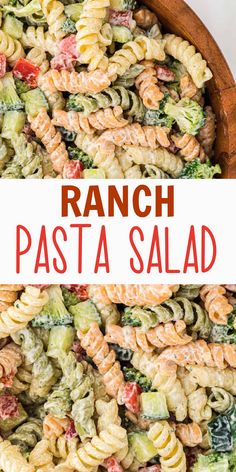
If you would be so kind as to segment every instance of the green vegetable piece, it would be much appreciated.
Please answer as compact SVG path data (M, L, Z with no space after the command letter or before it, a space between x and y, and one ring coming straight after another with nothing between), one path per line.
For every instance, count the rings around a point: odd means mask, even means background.
M112 28L113 36L113 40L116 42L121 43L125 43L132 40L132 34L129 28L125 27L126 26L113 25Z
M197 461L194 465L192 469L192 472L229 472L229 463L228 458L226 454L222 454L212 453L214 454L204 455L198 455Z
M78 148L74 148L70 147L68 149L70 159L75 160L80 160L85 168L88 169L92 167L93 165L93 161L88 155Z
M19 7L18 9L18 6L6 5L2 8L6 12L12 12L17 17L27 17L38 12L40 12L42 11L41 4L40 0L31 0L27 5Z
M68 34L71 33L76 33L76 27L75 23L71 18L67 18L64 22L62 26L62 31L63 31Z
M4 433L6 433L10 431L21 424L26 420L28 416L26 412L21 404L19 404L19 414L17 417L13 417L5 419L6 420L0 419L0 431Z
M180 129L183 133L187 133L192 135L196 135L200 129L204 126L205 122L205 117L203 108L196 102L190 99L185 97L177 103L169 101L166 104L164 108L164 112L177 123Z
M2 137L6 139L12 139L14 133L20 134L22 132L25 122L26 116L24 112L22 111L9 111L4 114L2 129Z
M105 179L106 177L105 172L101 169L84 169L83 173L83 177L86 179Z
M47 110L49 109L49 106L46 98L43 92L39 88L35 88L35 89L29 91L21 94L21 98L22 98L25 104L25 109L26 113L34 117L35 116L37 115L39 111L43 108Z
M15 77L14 79L17 93L20 95L29 91L30 90L31 90L30 86L28 85L26 81L21 80Z
M70 307L69 309L70 313L74 316L74 325L76 329L80 330L84 333L88 331L92 322L97 322L100 326L101 322L101 319L96 307L90 300L86 300L86 301L78 303L78 304Z
M221 174L221 169L219 163L212 167L210 160L208 159L205 163L201 163L200 159L194 159L194 160L186 163L180 176L180 178L185 179L211 179L217 174Z
M228 323L225 327L225 325L221 325L213 324L211 330L209 338L210 341L213 342L221 343L236 344L236 331L234 328L235 316L233 313L228 319Z
M137 306L133 307L129 307L125 308L124 312L121 319L122 324L137 327L141 327L142 331L146 331L152 327L155 327L158 323L158 318L157 314L151 311L148 311L148 309L143 309L140 307Z
M227 415L219 415L208 423L208 427L211 439L212 449L213 447L214 451L221 452L231 451L233 448L233 440L231 432L231 427L230 422Z
M57 356L63 352L67 353L70 350L74 340L75 335L75 331L73 327L69 326L56 326L51 329L49 339L47 355L51 357L59 357Z
M142 463L144 463L150 461L151 459L157 455L157 450L154 446L152 441L148 439L147 434L148 433L142 432L138 432L136 433L130 433L128 436L130 446L134 452L136 459Z
M73 320L71 314L67 310L63 302L63 298L61 289L58 285L53 285L46 289L49 296L49 300L47 304L43 308L39 315L36 316L32 321L32 327L39 327L50 328L54 326L60 326L65 325L72 324Z
M109 346L115 351L117 359L121 361L130 361L133 355L133 351L129 350L131 349L126 349L119 346L120 345L114 344L113 343Z
M4 112L11 111L20 110L24 108L24 105L17 94L15 84L12 73L8 72L0 79L0 112Z
M135 0L111 0L110 4L110 8L114 9L123 10L134 10L137 6L137 1Z
M75 4L70 4L65 6L65 12L66 16L70 18L71 20L75 22L79 20L82 12L83 6L81 3L73 3Z
M152 383L150 379L149 379L144 375L140 372L134 368L130 368L124 367L124 376L126 381L129 382L135 382L139 384L143 391L144 392L148 392L150 391L152 387Z
M23 23L12 15L7 15L4 20L2 28L3 31L8 34L12 37L16 39L21 39L23 31Z
M64 287L61 288L62 292L63 300L66 307L68 309L70 306L75 305L79 302L79 299L76 293L71 291Z
M163 392L144 392L140 395L141 409L141 415L146 418L151 419L155 419L160 420L164 419L169 418L169 412L167 407L166 398Z

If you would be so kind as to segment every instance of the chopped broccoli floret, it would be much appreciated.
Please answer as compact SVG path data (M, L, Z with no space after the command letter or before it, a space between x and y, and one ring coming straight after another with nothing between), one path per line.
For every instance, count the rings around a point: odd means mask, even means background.
M16 110L20 110L24 108L24 105L17 94L15 84L12 73L6 73L0 80L0 112L12 111Z
M119 345L115 344L110 344L111 348L116 352L117 359L121 361L129 361L132 357L133 353L134 352L129 349L125 349L120 347Z
M63 300L66 307L66 308L70 308L68 307L75 305L80 301L78 297L75 292L73 292L64 287L62 287L61 290L62 290Z
M92 168L93 166L93 161L88 155L78 148L69 147L68 150L70 159L75 160L80 160L82 163L84 168Z
M23 6L19 6L5 5L3 8L5 12L12 12L17 17L27 17L38 12L42 11L42 9L41 4L39 0L31 0L27 5Z
M166 104L169 100L171 96L167 93L165 93L164 96L159 105L159 109L158 110L154 110L148 109L145 111L144 119L143 121L144 125L164 126L170 128L172 127L174 120L175 119L167 115L164 111Z
M185 97L177 103L169 100L166 104L164 108L164 112L177 123L180 129L183 133L187 133L192 135L196 135L200 129L204 126L205 122L205 116L203 108L196 102L190 99Z
M23 93L25 93L32 89L31 88L27 83L26 81L23 81L15 77L14 79L17 93L20 95Z
M156 313L151 311L151 310L141 308L141 307L136 306L134 307L129 307L125 308L124 313L122 316L122 324L124 325L128 325L136 327L141 327L143 331L147 331L149 328L154 327L158 324L158 317Z
M73 94L69 95L69 97L66 103L66 108L67 110L71 110L79 112L84 111L84 107L82 103L81 104L81 94L77 93L79 94ZM86 96L82 96L83 97L82 100L86 100ZM91 100L90 98L89 100Z
M228 458L226 454L222 454L214 453L213 454L205 455L198 455L197 461L194 465L192 469L192 472L228 472L229 470L229 463Z
M76 29L75 23L71 18L67 18L64 22L62 26L62 31L64 31L64 32L69 34L70 33L76 33L77 30Z
M67 310L63 302L63 298L61 288L55 285L53 285L46 289L49 296L49 301L44 307L40 314L33 319L32 324L35 327L39 327L50 328L53 326L58 326L72 324L73 318L71 314Z
M212 166L209 158L205 163L201 163L200 159L195 159L191 161L186 163L180 176L180 178L185 179L211 179L217 174L221 174L221 169L219 164L213 165Z
M152 388L152 382L144 375L140 372L134 368L128 368L124 367L124 376L126 381L131 382L135 382L139 384L143 391L144 392L150 391Z
M228 323L225 327L225 325L221 325L213 324L212 327L210 335L210 340L211 342L224 343L229 343L236 344L236 331L233 326L235 319L235 315L231 315L228 319Z

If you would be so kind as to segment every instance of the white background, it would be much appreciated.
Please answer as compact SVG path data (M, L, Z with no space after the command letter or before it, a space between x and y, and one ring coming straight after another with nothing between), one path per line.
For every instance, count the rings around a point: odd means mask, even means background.
M235 25L236 11L236 0L185 0L189 5L198 15L206 25L223 52L230 66L235 78L236 78L236 29Z
M229 202L236 202L236 186L233 180L165 180L159 181L148 179L148 188L154 189L158 185L162 185L164 197L168 185L175 184L175 218L156 218L152 215L145 218L139 218L132 212L132 199L130 199L130 212L128 218L121 217L119 212L112 218L99 218L95 216L87 218L74 218L72 211L68 218L61 218L61 185L79 185L82 196L80 208L83 209L88 185L99 185L105 208L107 199L107 186L114 185L119 189L128 182L120 180L104 181L74 180L63 181L55 179L53 183L48 180L28 180L26 186L24 180L11 180L11 192L9 192L8 180L2 180L0 188L0 202L6 201L1 209L0 258L1 264L0 283L150 283L235 283L236 275L236 253L235 249L236 227L232 223L232 206ZM195 274L192 268L188 274L166 274L164 269L162 275L155 270L150 274L145 273L138 275L131 271L129 261L134 255L129 242L129 232L131 227L137 225L142 227L145 237L144 242L138 245L145 263L147 264L152 234L152 229L155 224L159 226L162 256L164 252L163 235L163 227L170 226L170 264L172 269L178 269L182 272L190 225L195 225L198 236L197 241L198 253L200 245L199 230L202 224L208 226L215 236L218 248L217 260L211 271L204 274ZM51 240L52 228L60 224L68 231L68 241L62 244L61 248L67 260L67 273L58 275L52 268L52 260L56 255ZM32 248L28 254L22 257L21 272L17 277L15 270L15 236L17 224L25 225L32 234ZM94 266L97 250L99 230L102 224L106 224L110 261L111 274L106 274L103 268L98 274L94 274ZM45 275L45 269L39 271L39 275L34 274L34 267L41 224L46 225L51 273ZM77 269L77 248L78 240L77 231L70 229L71 223L92 223L92 229L86 229L83 248L83 272L79 275ZM146 184L143 180L131 180L128 188L131 198L134 187ZM153 203L151 198L142 197L142 205Z

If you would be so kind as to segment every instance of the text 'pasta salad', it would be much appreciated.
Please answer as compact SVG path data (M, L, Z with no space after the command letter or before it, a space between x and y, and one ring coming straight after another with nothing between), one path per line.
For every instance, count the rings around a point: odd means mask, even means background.
M236 308L236 285L61 285L40 286L0 285L0 472L126 472L236 472Z
M212 77L212 73L200 53L187 40L164 31L154 13L134 0L87 0L76 2L69 0L0 0L0 178L181 178L208 179L221 172L220 166L211 163L215 138L215 116L205 94L205 86Z

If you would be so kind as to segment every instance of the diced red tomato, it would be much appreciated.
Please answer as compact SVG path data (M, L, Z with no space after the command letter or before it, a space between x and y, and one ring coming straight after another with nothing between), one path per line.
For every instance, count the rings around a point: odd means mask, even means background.
M132 11L130 10L123 10L125 11L120 10L116 10L110 9L109 14L109 23L112 25L124 26L128 28L130 28L132 23Z
M83 165L82 165L81 161L77 160L73 160L66 163L63 170L63 178L72 179L78 179L82 178Z
M75 59L71 54L61 53L55 56L54 56L50 62L51 68L59 71L63 70L67 70L71 72L74 70L74 63Z
M6 63L6 58L5 54L1 53L0 56L0 78L4 76L6 72L6 67L7 61Z
M107 470L109 472L124 472L124 470L122 466L120 465L115 457L112 456L104 460L104 466Z
M8 418L20 416L19 415L18 398L13 395L9 395L8 394L0 396L0 419L4 420Z
M76 433L75 425L73 420L71 420L69 425L67 429L66 428L65 436L67 440L68 438L68 440L72 439L77 436L77 431Z
M72 351L75 353L76 359L79 363L80 362L86 358L86 352L82 347L79 340L74 341L74 342L72 346Z
M166 65L162 66L159 66L159 64L156 68L157 74L157 78L163 81L167 82L172 81L175 79L175 75Z
M20 58L16 63L13 69L13 75L17 78L26 82L31 88L37 87L37 83L36 79L40 71L40 68L36 66L32 63L24 58Z
M140 404L139 397L142 392L142 390L140 386L135 382L127 382L125 386L123 395L123 399L124 403L127 408L127 409L136 414L139 413L140 409Z
M159 464L155 464L155 465L147 467L141 468L140 467L139 472L161 472L161 466Z
M89 298L88 295L87 289L88 285L82 285L72 284L68 285L68 284L66 285L62 285L66 288L71 291L73 291L76 293L80 300L85 300Z
M74 60L78 58L78 54L76 42L76 35L74 34L72 34L61 40L59 44L59 48L60 52L65 54L70 55L74 58Z

